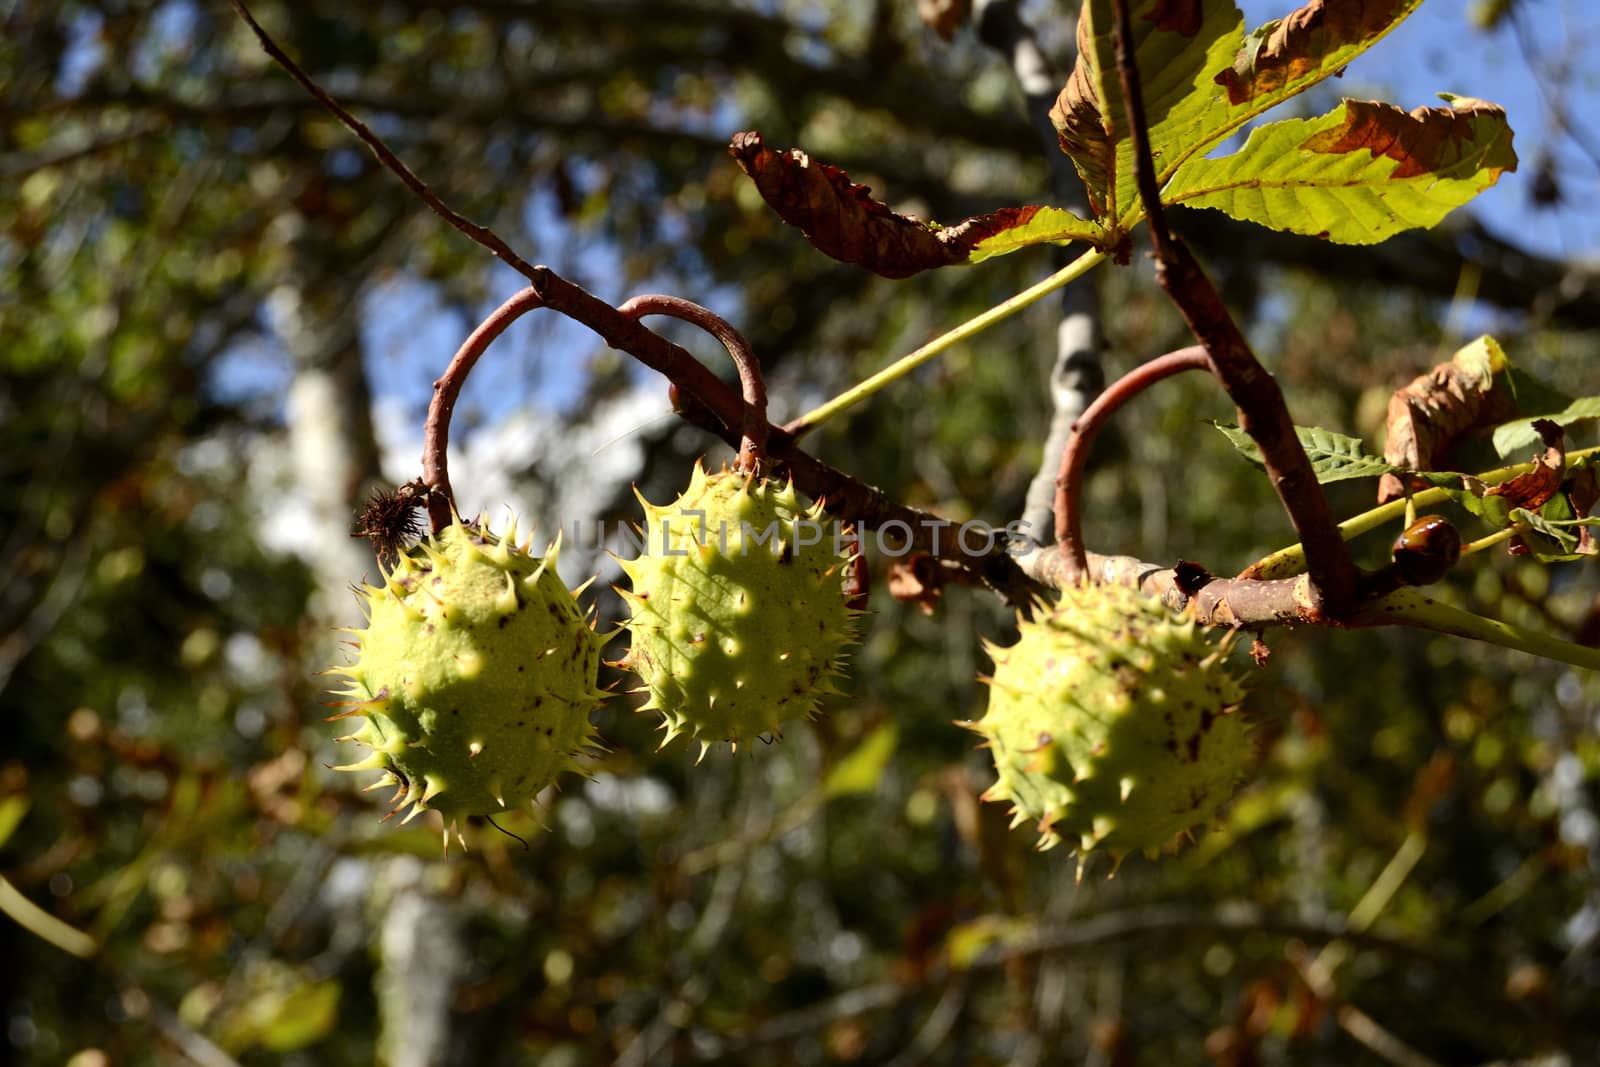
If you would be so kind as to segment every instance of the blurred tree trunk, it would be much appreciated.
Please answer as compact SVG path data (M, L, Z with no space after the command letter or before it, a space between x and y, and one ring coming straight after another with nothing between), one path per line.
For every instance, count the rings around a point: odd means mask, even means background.
M272 295L274 324L294 367L286 411L295 481L305 508L312 550L307 554L318 584L312 609L319 618L338 625L360 623L359 607L347 588L364 576L376 578L375 560L368 544L351 536L352 517L381 475L359 328L359 279L352 278L329 234L313 220L297 212L285 219L290 270ZM380 962L375 982L379 1011L378 1057L390 1067L432 1067L446 1062L453 1043L450 1009L465 953L455 906L430 888L427 866L411 856L374 865Z
M288 229L289 269L287 278L271 293L274 326L290 358L293 371L286 413L295 482L305 505L311 548L308 557L318 584L313 606L317 617L342 625L360 621L357 606L346 590L365 575L376 577L374 558L365 543L351 537L352 518L369 488L381 478L358 323L359 282L344 277L330 237L313 221L296 212L279 223Z

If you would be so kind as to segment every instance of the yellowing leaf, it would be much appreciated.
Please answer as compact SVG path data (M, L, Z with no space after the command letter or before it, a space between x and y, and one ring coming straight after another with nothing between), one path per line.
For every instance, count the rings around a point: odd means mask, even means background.
M946 948L949 965L953 970L965 970L978 961L985 951L994 946L1006 946L1026 940L1035 930L1035 925L1024 919L992 914L982 916L960 925L951 930L946 939Z
M5 844L28 811L29 803L27 796L23 794L17 794L0 799L0 847Z
M1430 226L1496 182L1503 170L1514 170L1517 162L1504 112L1493 104L1465 98L1451 98L1452 108L1420 108L1408 113L1384 103L1348 100L1323 117L1273 123L1255 130L1240 151L1222 158L1193 160L1176 174L1163 194L1168 202L1213 209L1278 230L1315 236L1344 244L1373 244L1405 229Z
M833 768L824 783L824 794L830 798L870 792L875 788L897 745L898 729L892 722L877 728Z

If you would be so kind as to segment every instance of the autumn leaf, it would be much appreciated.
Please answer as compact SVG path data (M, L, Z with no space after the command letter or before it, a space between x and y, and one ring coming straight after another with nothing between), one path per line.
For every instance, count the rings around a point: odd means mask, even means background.
M1384 458L1392 464L1411 471L1437 470L1452 447L1469 433L1495 425L1516 414L1516 402L1508 383L1509 361L1500 345L1492 338L1484 335L1456 352L1451 361L1438 365L1392 395L1388 412ZM1405 486L1399 476L1386 473L1380 482L1378 500L1384 502L1404 496Z
M1246 37L1231 66L1213 79L1226 90L1229 104L1235 107L1254 101L1276 103L1345 65L1358 47L1371 45L1415 8L1418 0L1359 0L1352 2L1313 0L1282 19L1269 22Z
M943 584L938 561L927 553L917 553L906 559L892 559L888 566L888 589L891 596L898 601L916 603L924 615L933 615L942 597Z
M836 259L863 267L888 278L903 278L928 269L977 261L1031 244L1100 239L1100 227L1062 208L1032 206L1008 208L946 227L897 213L871 196L869 187L851 182L844 170L814 161L798 148L780 152L767 146L758 131L735 134L729 151L782 220L799 229L817 249Z
M1348 100L1323 117L1272 123L1254 130L1243 148L1230 156L1194 160L1179 172L1165 190L1166 202L1216 209L1240 220L1347 244L1372 244L1408 228L1429 227L1488 187L1517 163L1503 109L1482 101L1452 97L1452 107L1404 110L1381 102Z
M1193 0L1133 0L1130 11L1132 40L1139 69L1157 181L1165 185L1188 164L1198 162L1237 129L1269 109L1338 72L1394 28L1420 4L1420 0L1313 0L1283 19L1270 22L1246 35L1243 15L1233 3ZM1132 149L1116 65L1115 36L1111 0L1087 0L1080 17L1078 59L1050 115L1064 152L1071 156L1090 193L1091 204L1114 238L1144 215L1135 190Z
M1489 489L1485 496L1501 498L1509 507L1526 509L1532 511L1541 507L1561 489L1565 468L1564 431L1553 420L1535 420L1534 427L1543 438L1544 450L1535 460L1532 469Z

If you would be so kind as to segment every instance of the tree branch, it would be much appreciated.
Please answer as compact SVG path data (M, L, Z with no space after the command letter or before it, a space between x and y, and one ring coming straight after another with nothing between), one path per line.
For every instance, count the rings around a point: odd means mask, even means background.
M757 471L763 461L769 430L766 388L759 361L745 338L729 323L705 307L679 297L659 294L648 294L631 298L618 308L619 313L636 319L649 314L665 315L689 322L712 334L722 343L735 365L742 389L743 410L740 423L741 438L735 467L743 471Z
M301 86L363 141L385 167L398 176L412 192L451 225L531 280L534 269L490 229L472 222L449 207L387 147L383 140L324 90L292 59L276 43L257 22L242 0L229 0L234 9L256 36L264 51L284 68Z
M1075 422L1062 452L1055 484L1055 535L1059 547L1066 581L1077 582L1086 569L1085 553L1078 500L1083 471L1092 445L1100 429L1121 406L1146 389L1167 377L1190 370L1211 370L1211 362L1202 346L1190 346L1155 358L1135 368L1102 393Z
M1271 481L1305 549L1314 610L1337 621L1352 611L1358 602L1358 572L1339 533L1326 498L1297 437L1280 389L1256 358L1216 290L1188 249L1169 229L1156 180L1136 60L1132 43L1128 0L1113 0L1116 16L1117 62L1133 144L1137 184L1148 217L1157 263L1157 278L1206 350L1214 373L1238 409L1239 425L1258 444Z

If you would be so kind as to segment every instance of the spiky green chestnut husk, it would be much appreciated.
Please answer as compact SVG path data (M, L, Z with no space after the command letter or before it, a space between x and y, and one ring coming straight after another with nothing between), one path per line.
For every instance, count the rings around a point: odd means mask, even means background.
M1067 588L1054 608L1020 624L1020 640L1009 648L987 647L995 662L987 711L980 722L966 724L985 736L999 777L984 798L1012 804L1013 824L1034 823L1045 849L1066 840L1086 854L1100 850L1118 862L1133 849L1152 854L1181 834L1208 821L1236 789L1253 757L1247 723L1238 709L1245 690L1225 662L1226 655L1192 619L1174 613L1159 600L1121 585L1095 584Z
M356 660L332 671L348 679L341 717L364 716L365 722L346 738L372 749L366 758L338 770L381 770L384 776L370 788L391 784L398 788L392 814L410 805L405 822L427 808L438 809L448 825L467 815L490 815L528 801L574 764L579 753L595 737L588 715L606 695L596 687L601 642L555 569L558 547L541 559L515 546L515 522L502 538L458 521L399 557L380 585L361 588L369 623L355 633Z
M709 474L697 463L689 488L674 502L659 508L639 497L646 513L644 554L622 564L632 590L620 590L630 606L631 648L621 664L638 675L650 697L641 709L660 712L665 745L682 733L701 742L701 756L713 741L738 742L777 733L783 723L814 714L855 635L843 587L843 572L854 552L838 544L819 507L807 508L790 485L733 470Z

